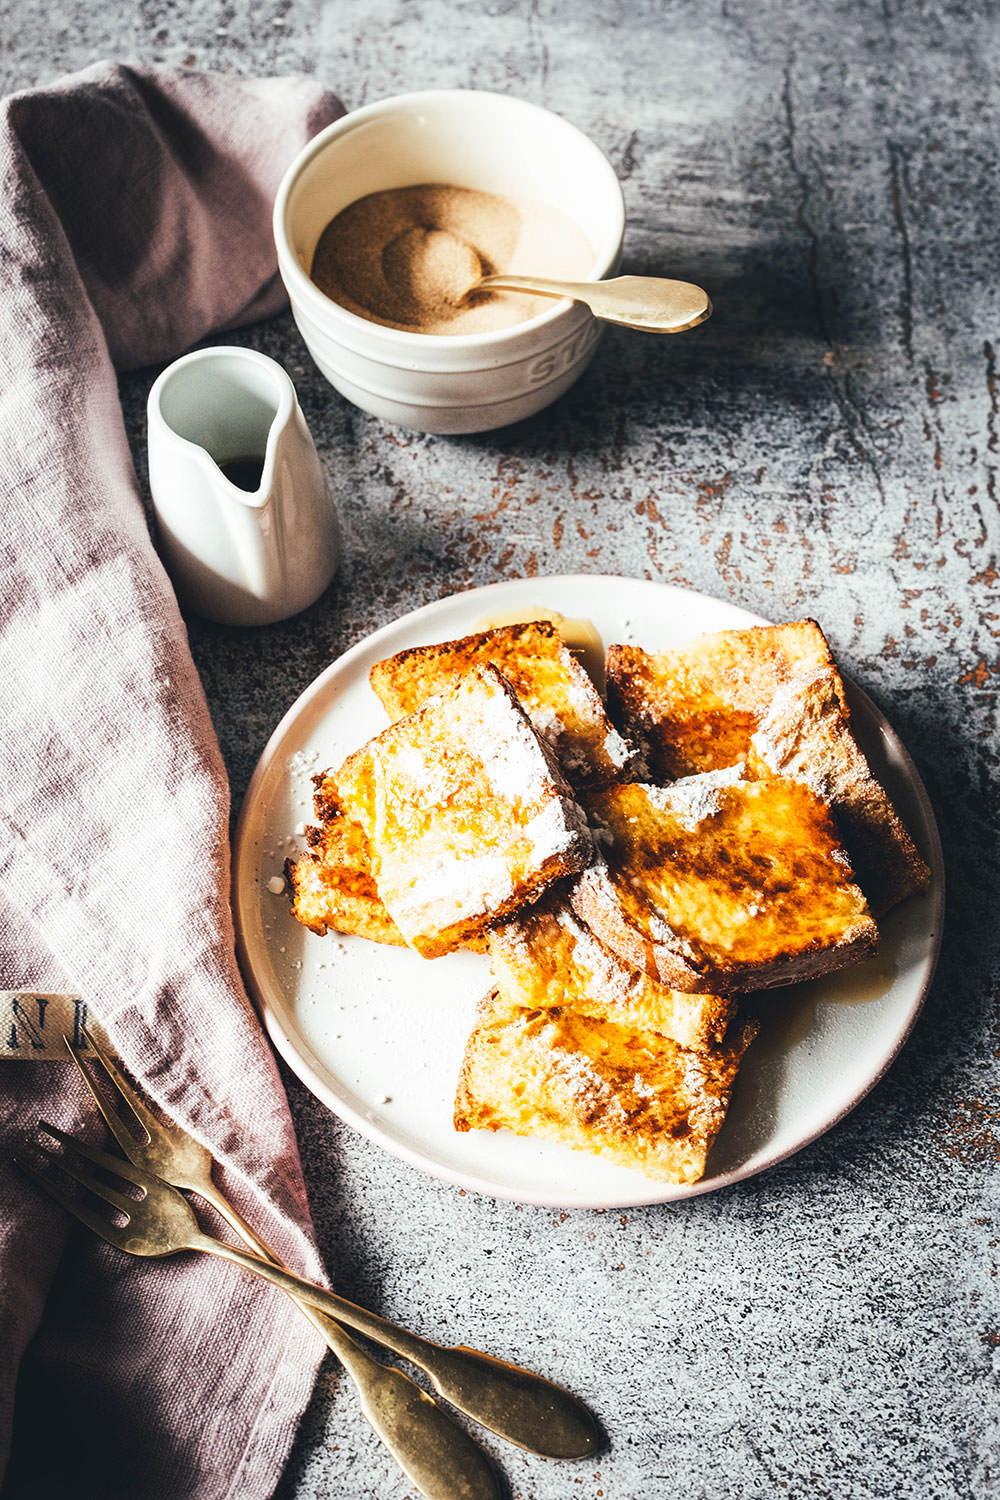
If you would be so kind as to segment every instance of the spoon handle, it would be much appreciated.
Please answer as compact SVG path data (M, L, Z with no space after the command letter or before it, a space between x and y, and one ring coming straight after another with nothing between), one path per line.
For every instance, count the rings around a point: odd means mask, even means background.
M602 1442L598 1423L584 1404L563 1388L527 1370L464 1347L448 1348L431 1342L246 1251L199 1232L192 1235L187 1247L218 1255L251 1270L287 1292L390 1349L425 1371L442 1397L495 1434L543 1457L578 1460L596 1453Z
M706 292L693 283L657 277L624 276L604 281L580 282L498 273L482 278L473 290L513 290L560 298L565 297L584 303L599 319L642 331L676 333L691 328L706 320L712 314L712 303Z

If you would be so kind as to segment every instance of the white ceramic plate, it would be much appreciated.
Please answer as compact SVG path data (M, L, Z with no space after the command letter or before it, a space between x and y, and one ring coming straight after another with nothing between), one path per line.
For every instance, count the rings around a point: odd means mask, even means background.
M345 1121L413 1165L459 1185L505 1198L557 1207L624 1207L683 1198L744 1179L789 1156L840 1120L878 1082L913 1026L933 973L943 924L943 875L939 840L930 804L913 765L888 723L864 694L851 690L858 736L934 872L930 890L904 903L885 921L879 958L825 979L771 993L759 1001L762 1030L743 1063L727 1121L710 1155L705 1178L691 1188L658 1184L584 1153L499 1132L456 1133L451 1121L454 1086L476 1002L489 986L487 959L464 952L427 962L413 952L333 934L318 938L290 918L287 897L269 890L286 857L303 849L302 828L311 818L312 774L334 765L386 725L385 716L367 682L372 663L406 648L461 636L511 611L540 607L592 620L606 643L631 642L652 650L669 648L700 632L765 623L743 610L692 592L639 580L602 576L564 576L503 583L447 598L405 616L359 643L319 676L287 713L265 748L246 795L237 832L234 863L234 905L242 969L276 1049L307 1087Z

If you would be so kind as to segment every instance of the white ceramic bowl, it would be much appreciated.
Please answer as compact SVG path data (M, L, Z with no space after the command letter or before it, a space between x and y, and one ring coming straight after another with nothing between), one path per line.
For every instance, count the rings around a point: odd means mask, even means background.
M371 192L424 183L441 182L550 204L577 222L595 253L588 279L600 279L616 270L624 231L622 190L606 157L574 125L535 105L502 95L476 91L448 90L415 93L387 99L352 112L316 136L290 165L277 194L273 219L279 266L298 327L318 367L339 392L361 408L390 421L431 433L462 433L489 430L533 414L562 395L584 370L598 342L600 326L586 308L565 300L551 301L539 315L513 327L485 333L445 336L399 331L352 314L322 293L308 274L317 242L329 221L346 206Z

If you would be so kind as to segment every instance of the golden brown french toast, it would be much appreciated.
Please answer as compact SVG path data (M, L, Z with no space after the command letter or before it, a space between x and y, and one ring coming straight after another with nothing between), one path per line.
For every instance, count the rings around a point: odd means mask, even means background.
M567 780L576 787L606 784L622 778L634 755L607 716L601 699L587 673L562 640L557 628L551 621L537 620L504 626L443 643L410 649L374 665L369 682L392 721L420 709L431 696L450 689L472 665L492 664L504 674L538 732L554 750Z
M587 806L605 862L586 871L572 887L572 908L603 941L636 969L654 975L670 988L728 993L760 989L814 977L871 955L877 943L877 930L825 804L804 783L784 778L749 782L737 767L686 778L667 787L633 784L606 789L588 798Z
M822 670L796 677L778 689L751 742L751 766L764 774L791 777L805 783L831 807L838 830L873 914L878 917L930 880L930 873L881 784L873 776L866 758L853 736L848 711L843 703L839 674Z
M669 780L746 761L751 738L769 709L776 690L794 676L818 670L837 671L825 638L817 622L807 619L787 624L705 634L672 651L650 653L631 645L609 645L607 657L608 709L621 730L646 750L652 780ZM837 690L844 705L843 688L838 675Z
M667 1037L690 1050L705 1050L723 1039L734 1008L731 998L671 990L647 974L638 972L601 943L568 905L568 891L561 884L486 936L494 984L505 1002L529 1009L561 1008Z
M285 860L285 876L292 899L292 915L318 935L331 931L359 936L375 942L406 946L404 939L380 899L371 869L370 848L363 830L342 812L332 771L314 777L314 807L321 824L304 829L308 849L297 859ZM477 936L466 945L475 951L486 953L485 940Z
M363 830L341 814L329 816L321 827L311 827L306 830L308 849L295 860L285 860L285 873L292 899L292 914L302 924L317 934L333 931L361 936L377 942L404 945L404 939L382 903L371 873L367 842Z
M731 1040L706 1052L688 1052L661 1035L586 1016L565 1008L529 1008L507 1004L494 993L486 997L465 1050L454 1107L454 1123L457 1131L508 1129L520 1135L536 1136L596 1154L659 1181L688 1184L704 1174L707 1153L724 1120L739 1063L755 1031L751 1024L736 1028Z
M536 899L554 881L585 868L594 854L585 815L504 677L489 664L470 668L450 692L431 699L420 711L396 722L348 759L334 777L344 809L363 828L371 849L372 870L381 899L409 945L430 958L462 946L519 907Z
M314 814L319 823L345 816L341 803L334 770L329 769L312 777Z
M927 881L928 871L853 737L844 686L818 624L804 621L701 637L678 651L652 654L622 645L608 650L609 697L620 726L639 740L666 786L641 779L640 758L615 735L590 680L579 694L578 668L549 621L505 625L378 662L370 681L394 723L335 769L314 780L317 829L308 830L309 851L286 866L296 916L316 932L332 928L408 945L429 958L469 945L489 954L494 983L469 1038L455 1104L456 1129L505 1129L562 1142L672 1183L697 1182L726 1111L738 1066L756 1028L738 1020L738 994L809 979L871 956L877 942L876 915Z

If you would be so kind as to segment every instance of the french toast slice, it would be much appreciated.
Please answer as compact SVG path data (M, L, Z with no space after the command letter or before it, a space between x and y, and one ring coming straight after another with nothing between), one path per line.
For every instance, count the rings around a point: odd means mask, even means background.
M403 945L405 941L381 901L371 870L367 840L361 828L341 813L329 813L322 826L306 828L306 838L309 848L296 859L285 860L285 875L291 895L291 913L300 923L319 935L332 931L361 936L376 942Z
M372 687L392 721L419 710L431 696L450 689L472 665L492 664L506 677L537 731L555 752L567 780L574 787L602 785L622 778L635 755L609 720L600 697L587 672L565 644L555 624L545 619L507 625L442 643L410 649L375 664L369 674Z
M568 891L556 886L532 906L491 931L486 938L495 988L507 1003L530 1009L566 1008L581 1014L665 1036L689 1050L704 1050L722 1041L734 1008L731 998L668 989L657 980L633 968L604 946L568 905Z
M589 797L587 805L605 863L591 867L572 885L572 909L611 948L627 962L672 988L725 994L767 988L820 975L871 955L877 945L877 929L841 844L829 810L808 786L792 779L745 780L740 766L683 779L666 788L638 783L606 789Z
M407 943L425 957L435 957L465 945L520 906L537 899L552 882L583 869L594 855L585 815L504 677L489 664L470 668L450 692L431 699L420 711L397 721L346 761L334 775L343 808L363 828L371 849L372 870L380 896Z
M751 737L767 713L776 690L794 676L819 670L837 671L823 632L815 621L806 619L786 624L704 634L675 650L651 654L634 645L610 645L607 654L607 687L609 712L624 734L646 750L651 779L668 781L700 772L723 768L747 760ZM835 678L842 705L847 708L839 675Z
M755 1033L753 1023L735 1027L732 1038L708 1051L690 1052L659 1034L584 1015L563 1007L533 1008L507 1004L494 992L483 1001L465 1051L454 1104L454 1123L457 1131L509 1129L519 1135L538 1137L593 1153L659 1181L688 1184L703 1177L708 1151L724 1120L739 1064Z
M931 874L880 782L875 778L851 728L849 712L843 702L838 673L822 670L796 677L778 689L767 712L751 739L751 768L767 774L794 778L805 783L831 807L838 830L851 860L859 884L876 919L906 897L927 884Z

